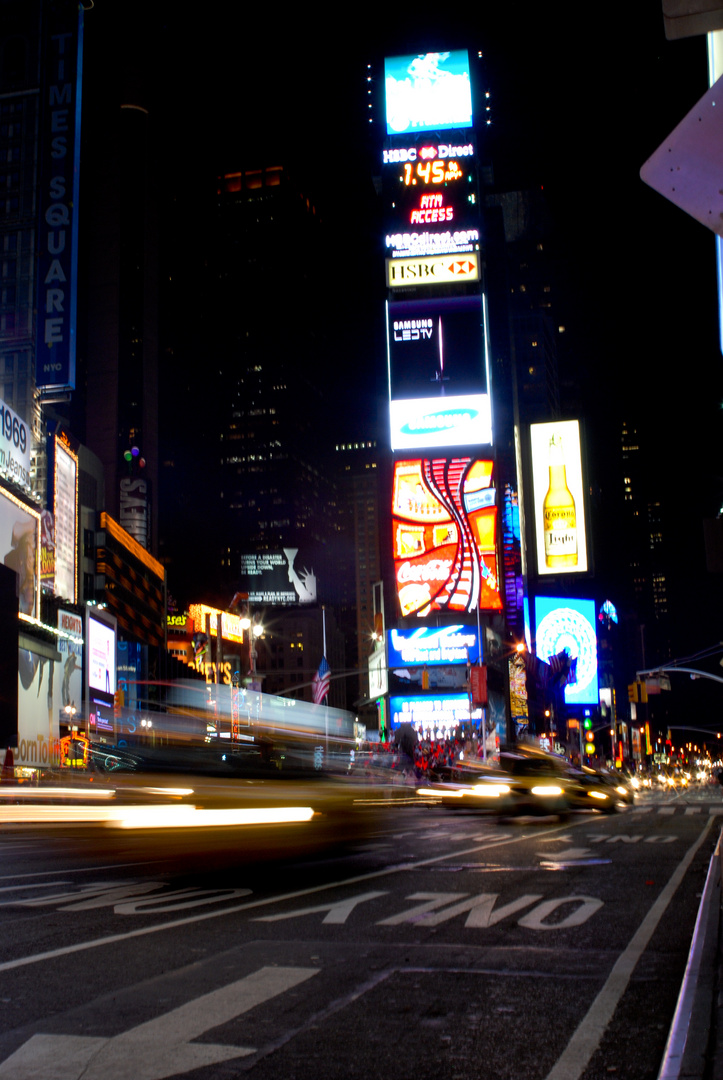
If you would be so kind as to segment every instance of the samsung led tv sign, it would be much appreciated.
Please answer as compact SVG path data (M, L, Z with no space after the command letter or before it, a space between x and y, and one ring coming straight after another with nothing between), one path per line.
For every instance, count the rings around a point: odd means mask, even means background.
M385 59L385 95L387 135L397 135L418 132L471 127L473 122L469 61L467 49L448 52L434 52Z

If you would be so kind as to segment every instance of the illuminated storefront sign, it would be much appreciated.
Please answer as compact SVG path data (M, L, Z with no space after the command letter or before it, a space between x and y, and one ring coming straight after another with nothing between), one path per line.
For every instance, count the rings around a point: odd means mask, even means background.
M206 632L206 617L210 615L210 632L212 637L217 636L218 617L221 616L222 639L243 644L244 636L240 617L202 604L191 604L189 608L189 615L193 622L195 631L202 633Z
M449 52L438 52L385 59L385 89L387 133L392 136L408 132L471 127L473 121L469 61L466 49Z
M391 445L393 450L422 449L492 443L491 411L489 398L487 394L456 397L430 398L395 401L390 402Z
M547 597L536 597L535 602L535 615L536 621L535 650L538 658L547 662L565 650L576 663L575 677L576 681L565 686L564 692L566 704L598 704L598 673L595 604L594 600Z
M461 256L446 256L386 260L387 272L387 282L390 288L401 287L438 285L453 282L479 280L478 258L474 252ZM425 213L434 214L443 211L430 210Z
M446 734L464 724L478 724L482 719L482 709L470 709L470 700L467 693L435 696L392 696L390 700L391 722L394 729L404 722L411 723L417 731L435 734L440 730Z
M438 628L422 628L411 630L388 630L389 667L402 667L412 665L443 665L457 663L476 662L479 656L478 640L476 630L460 625Z
M542 576L584 572L588 570L585 512L579 424L577 420L530 425L533 485L534 515L538 574Z
M421 459L395 462L392 510L394 564L401 615L425 616L435 610L470 612L477 609L501 610L496 543L497 519L496 491L492 485L492 462L467 459Z

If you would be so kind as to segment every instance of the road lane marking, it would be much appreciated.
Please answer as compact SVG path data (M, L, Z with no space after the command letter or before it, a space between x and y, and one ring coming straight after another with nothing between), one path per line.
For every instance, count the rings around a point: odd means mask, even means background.
M95 865L87 867L68 869L63 869L62 873L65 875L81 873L99 873L106 870L114 870L137 866L148 867L164 860L153 860L148 862L142 861L137 861L126 863L119 863L99 866ZM50 870L19 874L0 875L0 881L11 880L19 880L27 878L33 878L57 874L57 868Z
M0 1065L0 1076L20 1080L159 1080L206 1066L256 1053L255 1047L190 1042L214 1028L223 1025L318 974L319 968L264 967L242 979L213 991L112 1038L62 1035L35 1035Z
M340 925L345 923L350 914L358 904L386 895L386 891L372 891L339 901L263 917L258 917L251 921L274 922L326 912L326 916L322 921L326 924Z
M524 833L520 836L497 840L479 846L432 857L409 864L400 864L335 882L310 887L271 897L198 914L153 925L72 944L0 963L0 972L15 970L19 968L100 947L116 944L132 939L258 908L316 894L336 888L342 888L399 873L414 871L443 861L519 843L532 839L532 834ZM569 823L559 827L559 832L571 827ZM585 820L579 825L588 824Z
M625 950L619 957L605 983L573 1035L562 1054L545 1080L579 1080L600 1043L629 982L635 968L697 852L707 838L713 819L709 818L698 839L690 848L659 895Z

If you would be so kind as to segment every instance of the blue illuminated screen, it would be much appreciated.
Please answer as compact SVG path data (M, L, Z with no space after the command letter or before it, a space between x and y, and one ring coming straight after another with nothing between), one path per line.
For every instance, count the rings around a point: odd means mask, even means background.
M438 52L385 59L385 92L387 133L391 135L466 127L472 127L472 100L468 54L465 49L448 52Z
M577 658L576 682L565 686L564 695L567 704L598 704L598 671L595 604L594 600L547 597L536 597L535 602L536 634L535 633L537 658L546 661L567 648L572 658Z

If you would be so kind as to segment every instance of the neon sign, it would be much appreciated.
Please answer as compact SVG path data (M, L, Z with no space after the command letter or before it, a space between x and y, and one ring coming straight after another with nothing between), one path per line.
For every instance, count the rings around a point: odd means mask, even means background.
M450 255L387 260L387 275L389 287L420 286L436 285L462 281L475 281L479 279L478 259L474 252L461 256ZM438 211L428 211L433 214Z
M455 146L448 144L431 145L419 147L414 146L405 148L392 148L383 150L383 164L392 164L443 159L451 160L460 157L474 157L474 144L470 142L462 146Z
M492 462L468 458L399 461L395 464L392 513L394 561L398 597L402 615L426 616L433 610L469 612L479 607L485 610L501 610L496 543L497 519L496 492L492 484Z

